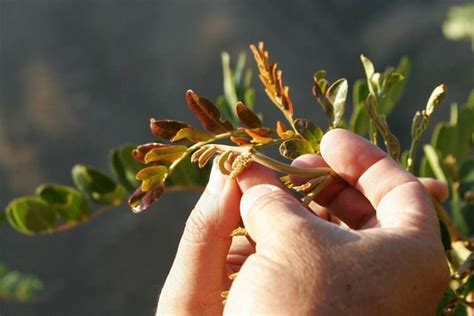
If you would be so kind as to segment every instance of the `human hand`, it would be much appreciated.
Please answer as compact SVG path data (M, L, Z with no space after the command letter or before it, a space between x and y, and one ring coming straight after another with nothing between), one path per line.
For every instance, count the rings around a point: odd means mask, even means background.
M446 188L433 180L423 179L419 181L412 175L404 170L381 150L367 141L345 130L333 130L324 136L321 146L322 158L314 156L304 156L294 162L297 166L316 167L328 165L345 180L325 189L311 206L320 218L314 216L286 191L271 185L254 186L245 192L241 200L241 212L244 223L250 235L256 241L256 252L246 260L231 288L225 309L227 313L254 314L268 314L367 315L432 315L448 283L449 273L440 237L438 221L430 198L421 181L435 198L442 200L447 197Z
M324 221L312 215L284 190L278 189L279 179L265 168L253 165L239 177L239 188L235 182L226 180L214 170L208 187L190 216L174 264L163 289L158 307L158 313L181 314L218 314L223 311L219 293L230 288L228 274L238 270L245 263L229 294L226 311L249 314L261 312L288 314L316 313L321 314L372 314L382 310L386 313L410 312L429 313L434 307L446 285L448 274L440 241L437 221L428 197L415 178L402 170L379 150L352 134L342 131L334 131L324 136L322 154L332 168L351 184L359 175L363 175L355 186L336 184L323 191L317 202L325 206L312 205L313 210L325 219L329 211L354 228L363 228L358 231ZM241 191L245 193L242 202L243 220L257 244L257 251L245 240L234 238L231 248L230 233L240 220L238 207ZM435 198L444 199L447 190L434 181L423 180L424 184ZM321 159L306 156L294 162L314 166L324 163ZM344 148L344 155L338 155L337 148ZM275 186L258 186L262 183L269 183ZM375 177L378 181L376 187L372 182ZM395 199L399 207L390 204ZM371 204L376 205L377 214ZM260 193L267 188L267 194Z

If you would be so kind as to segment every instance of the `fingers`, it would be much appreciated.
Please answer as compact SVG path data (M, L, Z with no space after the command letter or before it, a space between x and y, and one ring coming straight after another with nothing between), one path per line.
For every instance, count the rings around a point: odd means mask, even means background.
M442 202L446 201L449 196L449 191L446 184L444 182L431 178L427 178L421 177L423 178L418 178L419 180L430 194L437 200L440 202Z
M299 232L308 225L322 220L313 215L294 197L289 193L281 188L273 185L263 184L254 186L244 192L241 199L240 208L241 215L246 228L250 235L257 245L262 245L268 242L273 243L277 241L276 237L280 237L290 236Z
M251 254L255 253L255 246L249 242L248 238L244 236L237 236L232 239L232 244L230 248L226 259L226 263L228 267L232 269L232 272L237 272L245 261Z
M327 164L351 185L362 193L377 211L377 218L380 225L386 227L404 227L425 229L426 228L438 229L436 216L430 199L420 182L411 174L404 170L383 151L363 138L346 130L336 129L326 133L321 142L321 153Z
M226 259L231 242L230 234L240 221L239 209L240 191L236 182L232 180L228 180L219 172L218 168L213 167L209 182L203 194L188 218L184 232L172 267L164 286L160 301L164 300L169 303L159 303L158 307L165 306L174 308L172 313L180 313L188 310L192 310L199 313L204 307L208 313L215 308L215 312L222 312L222 306L220 292L226 279L225 270ZM174 302L179 302L178 306L172 306ZM215 307L207 306L214 303Z
M269 169L262 166L256 163L251 163L249 167L248 167L239 175L237 180L242 193L246 191L252 187L256 185L263 184L268 184L276 186L281 188L285 188L284 187L280 180L274 172Z
M371 203L356 189L344 181L339 181L330 185L319 194L314 201L332 214L339 218L350 227L356 229L361 229L368 223L369 219L373 216L375 211ZM292 164L293 166L311 168L328 166L322 157L314 155L303 155L294 160ZM292 177L292 180L297 184L307 181L300 177Z

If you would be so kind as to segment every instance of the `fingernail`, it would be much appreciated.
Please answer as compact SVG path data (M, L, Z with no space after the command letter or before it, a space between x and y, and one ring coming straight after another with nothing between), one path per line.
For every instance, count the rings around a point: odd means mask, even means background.
M213 194L216 194L222 191L224 187L226 181L226 177L222 174L216 164L213 164L207 186L208 190Z
M252 206L257 200L261 198L268 193L281 190L279 187L272 185L268 185L258 185L251 188L244 193L241 199L240 208L242 218L245 219Z

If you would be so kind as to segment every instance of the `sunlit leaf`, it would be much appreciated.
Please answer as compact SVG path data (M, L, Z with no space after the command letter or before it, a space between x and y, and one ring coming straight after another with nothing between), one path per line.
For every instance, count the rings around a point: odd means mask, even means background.
M238 136L231 136L230 139L233 143L239 146L247 145L251 144L251 140L247 138Z
M221 55L223 74L223 83L224 95L228 104L230 105L233 117L236 117L235 109L232 109L233 105L234 105L238 102L236 87L236 81L232 70L230 66L230 56L227 52L223 52Z
M142 191L146 192L153 188L163 186L165 180L168 174L168 168L165 166L151 166L143 169L139 171L136 175L136 179L142 181L141 188Z
M451 108L451 117L449 122L445 123L438 123L433 130L431 143L440 153L443 159L450 154L454 156L458 165L461 165L466 159L468 155L468 150L471 142L472 134L474 131L474 106L464 106L460 109L455 103Z
M434 174L437 179L447 184L448 182L445 173L442 168L439 156L435 149L430 145L427 144L423 146L424 153L428 163L429 163L430 167ZM422 173L422 177L427 175Z
M291 140L287 140L280 145L279 150L281 155L288 159L293 160L300 156L304 154L311 154L315 153L313 148L309 142L303 139L289 139Z
M197 95L194 91L188 90L186 94L186 99L189 107L194 113L205 128L211 132L216 133L223 133L233 130L232 124L228 121L221 121L221 114L218 108L210 101Z
M317 71L314 75L314 79L317 83L318 82L326 77L326 71L324 70L321 70Z
M383 94L379 100L379 105L378 112L383 115L389 115L402 96L410 73L410 68L411 68L409 60L407 57L402 57L396 69L392 69L388 79L385 83Z
M442 84L435 88L430 96L426 106L426 114L429 116L437 109L438 105L442 102L445 97L447 93L447 89L446 85Z
M269 53L264 48L264 43L259 41L258 46L252 45L250 47L252 51L260 73L260 78L265 88L266 93L270 99L287 117L291 117L293 115L294 109L292 101L289 95L289 88L283 85L282 78L282 71L278 69L278 65L275 63L270 63L269 58Z
M345 110L345 106L347 95L348 87L348 83L346 79L339 79L332 84L326 91L326 97L332 105L333 120L331 123L331 127L338 127L342 122Z
M375 70L374 66L370 59L369 59L361 53L360 58L361 62L365 72L369 90L372 94L376 95L376 91L372 83Z
M287 128L283 122L279 121L277 121L276 126L276 131L278 136L283 139L287 139L293 137L295 134L296 133L292 130L287 129Z
M179 141L185 139L192 142L204 142L209 140L212 139L215 135L203 130L199 130L192 127L186 127L188 128L184 128L177 132L177 134L170 140L173 142Z
M157 137L166 139L170 140L175 137L178 132L179 131L184 128L190 127L191 126L181 121L173 120L156 120L152 118L150 121L150 128L153 134Z
M145 157L147 153L156 148L159 148L168 146L170 145L159 143L148 143L137 146L132 152L132 154L135 160L139 161L137 162L145 163Z
M95 202L101 204L111 204L116 205L122 203L125 197L125 191L122 186L118 185L114 180L102 172L94 168L82 165L75 165L72 170L72 175L73 181L77 188Z
M137 188L139 184L137 180L135 179L135 175L144 165L138 162L134 157L132 153L136 148L132 145L123 145L125 146L118 147L111 150L109 158L111 168L115 175L119 181L129 192L133 192ZM144 161L144 155L143 158Z
M166 163L164 164L172 163L176 160L181 158L185 154L187 150L187 146L173 145L168 145L170 146L165 146L152 149L145 156L145 163L152 163L150 162L159 163Z
M273 131L267 128L258 128L256 129L245 129L245 132L252 138L252 142L259 144L267 144L273 141L273 139L271 136Z
M309 143L311 147L313 152L318 152L320 147L320 143L324 133L318 126L314 125L311 121L304 119L297 119L294 124L296 129L301 136Z
M259 128L263 125L259 117L250 109L244 104L242 102L238 102L236 106L236 111L241 123L246 127L251 128Z
M21 197L13 200L6 206L6 216L11 226L18 231L25 234L37 234L50 232L54 230L58 216L57 212L54 207L52 207L44 200L39 197L31 196L24 197Z
M88 203L84 196L80 192L73 188L62 185L54 184L45 184L38 187L36 191L36 194L56 209L59 215L66 221L83 221L90 217L90 208Z
M353 93L352 97L353 103L353 112L351 116L350 123L351 130L355 133L363 136L367 135L370 117L365 109L365 101L369 93L367 82L364 80L360 79L355 81L353 85Z

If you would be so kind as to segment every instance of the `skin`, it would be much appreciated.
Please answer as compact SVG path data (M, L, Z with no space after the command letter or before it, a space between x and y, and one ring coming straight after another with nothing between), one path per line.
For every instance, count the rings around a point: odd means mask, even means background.
M303 315L433 315L438 302L448 285L449 272L440 238L438 222L429 194L441 201L447 198L447 189L443 184L431 179L418 179L402 169L381 150L364 139L345 130L335 129L326 134L321 143L321 157L303 156L294 161L294 165L309 167L329 166L344 179L326 188L307 209L282 186L274 173L254 163L240 175L237 181L228 179L214 167L208 186L189 217L172 267L160 295L157 314L190 315L244 314ZM254 243L250 243L245 237L231 239L228 234L239 225L241 217ZM221 292L230 290L226 305L222 304ZM228 278L229 274L236 271L240 273L233 283ZM304 182L302 178L295 178L294 182Z

